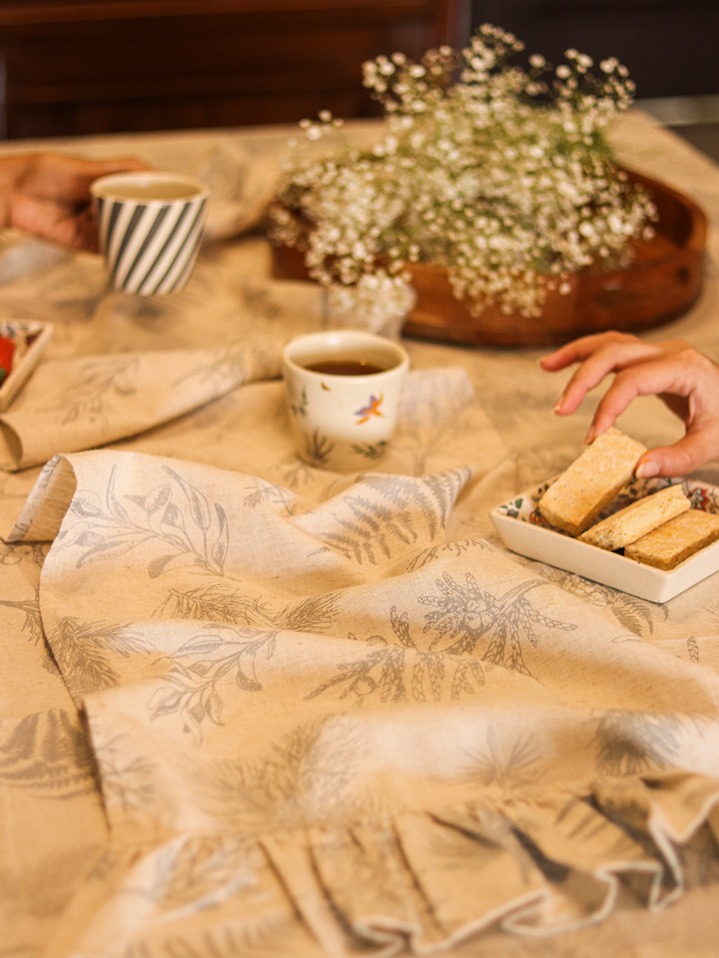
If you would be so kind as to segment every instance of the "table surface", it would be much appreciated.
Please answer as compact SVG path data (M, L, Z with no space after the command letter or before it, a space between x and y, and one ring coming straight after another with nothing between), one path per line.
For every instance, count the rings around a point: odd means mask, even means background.
M562 469L580 450L595 400L568 419L550 413L566 375L543 373L536 350L492 350L404 340L413 364L407 418L389 458L368 466L367 477L337 477L294 460L277 377L279 348L290 335L322 325L322 297L313 285L272 281L265 238L225 215L238 185L258 197L277 168L291 130L260 128L6 144L4 152L49 146L92 156L137 155L156 166L198 172L216 184L212 229L187 290L173 297L142 300L106 292L103 264L96 255L70 255L12 232L0 237L0 300L4 319L52 321L56 329L40 366L58 374L64 393L21 397L38 423L36 458L0 473L0 644L2 655L0 742L2 956L131 956L385 954L436 949L460 956L710 956L719 940L719 856L716 852L719 694L719 594L716 575L660 606L506 553L488 519L491 508ZM157 554L151 578L136 579L136 539L98 560L114 520L141 504L150 523L160 505L176 533L191 516L211 539L203 574L233 547L254 612L225 611L223 621L257 629L264 602L286 603L330 592L348 637L369 656L349 698L348 664L325 663L316 630L280 623L307 655L301 668L288 652L263 683L237 667L233 696L184 714L185 730L169 697L201 615L187 605L197 583L169 555ZM686 193L708 213L709 235L704 293L690 312L646 338L684 338L719 359L719 167L638 111L620 120L611 136L621 161ZM326 821L298 811L297 794L318 790L311 767L293 767L301 730L320 722L326 738L342 719L348 722L347 750L373 751L371 772L341 814L328 794ZM412 553L359 546L328 566L332 543L317 529L341 505L345 531L378 496L393 519L398 489L420 503ZM387 602L397 653L407 650L410 629L435 628L434 646L417 652L415 700L370 691L370 658L393 640L370 631L367 608ZM681 428L658 400L638 399L618 425L648 446L673 440ZM111 392L123 402L134 390L136 426L122 426L94 453L61 447L79 421L106 430ZM202 739L207 768L194 763L191 775L216 782L221 755L227 802L221 809L178 799ZM442 682L464 655L486 670L483 689L445 697ZM453 590L466 618L472 610L475 646L457 646L437 604ZM574 738L599 715L615 729L614 753L583 769L597 732ZM510 765L530 769L539 752L558 751L544 778L506 785ZM194 663L195 677L219 664L221 627L215 625ZM279 503L258 530L245 509L253 488ZM320 555L300 552L278 514L318 542ZM490 615L493 635L517 653L478 654ZM568 810L568 792L597 813L595 826ZM512 762L488 761L513 728ZM589 832L620 821L619 828L601 849ZM138 769L149 741L158 767L144 779ZM228 807L257 803L256 819L228 817ZM325 761L356 766L335 742ZM486 727L481 760L467 726ZM72 392L75 425L56 419ZM410 595L435 617L400 610ZM719 464L709 464L698 477L719 484ZM163 387L181 397L162 413L160 409ZM294 786L279 799L280 779L293 768ZM222 511L220 500L236 538L225 545ZM45 450L66 455L43 472ZM441 676L429 663L444 641Z

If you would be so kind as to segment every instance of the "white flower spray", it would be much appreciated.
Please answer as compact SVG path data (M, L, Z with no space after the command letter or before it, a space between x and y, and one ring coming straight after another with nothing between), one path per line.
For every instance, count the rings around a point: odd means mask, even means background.
M271 213L270 236L273 242L302 249L310 276L331 290L346 287L407 290L406 264L428 261L446 267L454 294L477 313L494 304L507 313L539 316L548 289L566 290L568 277L594 262L615 268L631 262L633 240L650 238L656 211L650 196L617 165L607 139L607 126L633 103L634 87L625 67L612 57L602 61L595 73L593 59L572 49L565 52L565 62L553 67L537 54L528 57L526 68L513 63L524 45L512 34L485 23L475 32L468 47L459 51L446 47L428 51L418 64L398 52L363 64L364 84L385 110L384 138L370 151L345 145L325 155L311 152L292 160ZM302 123L307 140L318 141L341 128L341 122L324 113L317 122Z

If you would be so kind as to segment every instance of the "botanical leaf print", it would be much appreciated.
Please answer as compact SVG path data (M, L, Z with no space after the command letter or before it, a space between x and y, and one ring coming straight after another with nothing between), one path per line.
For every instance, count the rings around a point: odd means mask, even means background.
M124 812L142 812L154 799L153 773L154 769L150 761L138 755L133 756L133 749L127 747L124 736L120 735L93 742L101 772L102 789L107 804Z
M365 561L374 565L382 558L391 558L396 549L412 545L424 533L433 538L442 531L458 493L469 477L469 470L454 470L440 475L425 477L419 482L409 482L404 478L368 475L340 500L342 509L333 515L333 523L322 530L320 537L325 544L320 551L328 549L360 564Z
M172 589L163 603L156 611L157 616L206 621L241 623L261 629L325 632L337 616L338 593L311 595L297 601L273 608L268 601L264 601L253 595L225 582L182 591Z
M353 443L352 446L353 451L370 461L379 459L382 455L387 445L387 440L379 440L373 443Z
M160 849L153 857L154 870L151 891L153 901L162 905L163 912L189 906L194 910L216 905L219 901L236 895L239 890L250 887L256 882L256 875L251 865L251 851L248 840L227 834L217 835L191 835Z
M257 676L257 659L261 656L270 659L275 649L276 633L259 633L253 629L227 629L220 632L199 634L186 642L176 651L162 687L153 694L149 701L150 717L155 719L168 714L179 714L183 722L183 730L192 733L198 742L202 740L202 723L207 719L221 726L224 701L218 686L226 679L233 679L235 687L245 691L260 691L262 686Z
M307 414L308 400L306 388L302 386L298 400L296 403L290 403L290 411L296 416L304 418Z
M543 574L547 580L556 584L566 591L598 608L608 608L624 628L636 636L651 635L657 617L668 618L668 607L655 604L569 573L548 566L543 569Z
M229 545L229 531L225 510L217 501L211 506L204 494L168 465L162 467L172 481L156 486L144 495L136 494L125 496L126 505L118 498L115 487L116 467L112 471L102 502L97 494L78 492L70 509L80 520L60 542L60 548L80 548L81 554L75 563L78 568L92 561L117 559L150 540L164 545L167 551L152 560L148 567L148 575L153 579L178 566L190 566L209 573L222 574ZM182 499L179 506L176 500L178 496Z
M600 591L603 595L604 605L609 608L624 628L638 636L646 635L651 636L655 621L660 618L666 619L668 615L668 609L662 605L659 610L655 610L655 604L619 591L601 587Z
M30 639L36 643L43 639L42 621L40 613L39 602L39 598L25 600L10 600L4 599L0 600L0 606L16 609L24 615L24 621L22 627L22 632L27 632Z
M197 777L198 785L210 798L218 816L227 826L240 832L276 826L283 829L315 823L326 824L335 812L353 808L354 796L350 786L365 751L365 744L358 728L354 723L341 716L324 721L309 721L301 724L253 760L223 760L203 768Z
M437 582L438 594L420 596L419 602L434 607L426 616L421 635L430 637L418 641L413 632L409 613L391 609L390 620L394 640L376 634L364 640L366 645L375 646L363 658L339 665L338 673L318 686L308 697L313 698L331 689L341 690L340 699L351 695L358 704L370 698L383 702L441 700L444 688L452 699L472 693L486 680L483 661L531 676L524 660L522 644L525 640L535 647L537 640L535 626L564 631L574 630L577 625L548 618L533 608L526 597L527 592L544 584L543 580L530 580L498 597L481 589L472 573L466 573L463 585L446 573ZM485 647L477 658L477 649L482 641Z
M364 640L365 644L375 647L361 658L340 665L337 673L314 689L306 698L312 699L331 689L339 690L339 699L351 698L354 704L362 704L367 700L378 700L382 702L441 701L446 682L449 696L454 699L475 692L485 681L485 668L478 662L444 653L428 650L414 640L407 613L400 613L394 606L389 615L395 642L377 634ZM349 638L356 641L357 637L350 632Z
M283 484L292 489L297 489L305 485L313 483L315 476L315 470L296 453L293 453L276 463L275 468Z
M279 485L255 477L253 480L255 489L243 498L243 505L251 509L266 503L280 507L283 513L288 516L293 514L297 506L297 496ZM302 464L303 468L307 469L306 464Z
M94 767L86 737L75 717L61 709L51 709L45 713L32 714L15 723L7 721L0 723L0 780L4 785L22 788L53 798L64 798L94 790Z
M460 654L473 654L482 638L489 637L489 642L481 656L482 660L525 674L531 675L524 661L522 642L526 639L533 647L538 643L534 625L556 630L572 631L577 625L548 618L531 606L526 593L546 583L540 579L529 580L499 596L482 589L473 574L468 572L462 585L446 573L437 582L439 595L421 597L419 601L435 608L426 617L424 631L434 633L429 647L434 650Z
M252 366L252 357L241 346L220 349L211 354L205 361L197 360L195 367L189 374L183 373L182 379L176 381L178 385L192 379L196 379L203 383L210 383L218 389L225 389L228 383L241 384L247 376L248 367Z
M184 642L174 654L162 687L154 693L149 702L151 719L175 713L181 717L184 731L192 733L197 742L203 739L202 724L207 720L221 726L224 702L223 691L229 682L233 691L258 692L262 690L260 663L271 658L275 650L277 633L284 630L324 633L337 615L335 594L311 596L273 610L269 604L220 586L184 594L177 593L159 610L186 619L217 620L216 631L201 632ZM228 619L247 622L247 628L218 624Z
M454 541L433 546L421 552L411 560L407 567L407 572L417 571L432 562L448 556L456 558L477 550L495 551L494 547L484 539L471 538L460 541Z
M112 403L112 393L122 396L136 392L137 386L133 378L139 364L139 358L135 356L123 356L113 357L104 356L88 359L78 370L76 380L71 388L64 388L61 397L47 407L61 412L64 423L82 420L92 422L100 421L105 422Z
M388 477L368 475L365 480L366 487L377 492L391 503L399 512L404 513L409 509L419 512L429 529L431 537L435 535L444 528L457 496L470 477L470 469L454 469L435 475L425 476L418 482L407 482L406 478L398 477L392 481L388 481Z
M477 778L484 787L495 785L505 790L518 788L535 783L541 779L546 763L546 756L540 742L531 734L517 733L511 741L498 742L497 731L488 726L484 748L470 753L471 769L468 774L471 779Z
M120 685L120 675L110 660L114 654L126 658L147 648L146 644L127 626L109 624L105 622L82 622L72 617L62 617L57 623L49 637L55 659L71 691L76 698L80 698L86 693Z
M595 736L598 768L604 773L611 775L639 775L648 771L671 766L676 758L679 745L679 732L683 724L679 717L670 715L654 715L616 710L604 712L598 721Z

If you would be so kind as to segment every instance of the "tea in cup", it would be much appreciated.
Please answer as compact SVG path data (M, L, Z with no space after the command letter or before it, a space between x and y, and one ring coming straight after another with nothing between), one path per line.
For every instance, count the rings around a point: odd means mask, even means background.
M110 287L115 290L144 295L177 292L184 288L194 267L204 227L209 195L208 186L194 177L165 172L142 171L113 174L99 178L92 183L91 191L95 200L98 220L99 244L110 273Z
M395 429L400 395L409 366L409 358L403 347L393 340L362 331L344 329L324 331L297 337L286 346L282 360L289 416L300 456L312 465L339 471L362 470L382 456Z

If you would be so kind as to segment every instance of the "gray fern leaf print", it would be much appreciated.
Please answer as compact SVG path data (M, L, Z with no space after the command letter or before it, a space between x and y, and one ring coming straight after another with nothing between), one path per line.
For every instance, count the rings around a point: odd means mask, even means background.
M260 629L275 630L286 629L297 631L325 632L337 616L338 593L311 595L294 602L273 607L269 600L260 599L256 594L244 592L237 584L231 583L229 575L221 582L184 591L170 589L167 596L155 613L158 617L167 617L202 621L240 623Z
M319 551L330 550L359 564L366 562L374 566L384 559L392 558L397 551L412 545L422 538L434 538L442 532L458 493L469 478L469 471L463 468L433 476L423 477L421 481L410 482L404 477L396 477L368 475L341 499L341 506L321 533L321 538L324 544Z
M63 709L55 708L46 712L31 714L14 723L4 722L0 726L0 781L4 786L24 789L44 797L62 799L91 791L95 788L94 765L86 736L76 717Z

